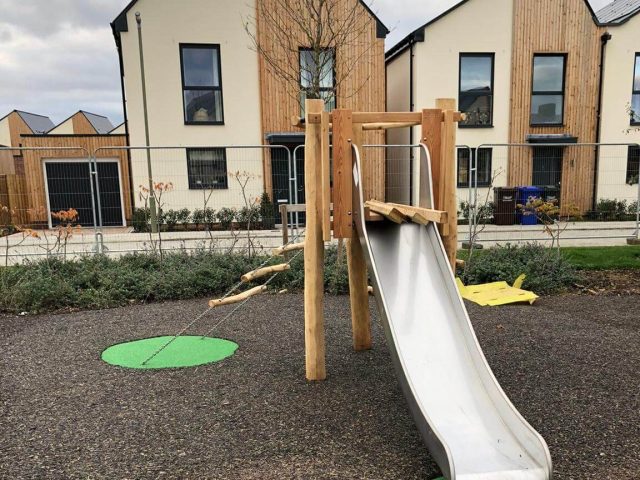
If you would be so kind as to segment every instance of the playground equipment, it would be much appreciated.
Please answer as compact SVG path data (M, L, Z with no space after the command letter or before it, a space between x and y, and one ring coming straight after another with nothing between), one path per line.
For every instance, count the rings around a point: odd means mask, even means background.
M535 293L521 289L526 276L523 274L515 280L512 287L505 281L495 282L479 285L465 286L459 277L456 280L460 294L465 299L483 306L498 306L510 304L527 302L532 305L539 297Z
M518 412L505 395L487 364L474 332L454 278L457 242L457 215L455 189L455 122L461 119L453 100L439 100L438 108L415 113L361 113L344 110L325 111L322 100L306 100L305 185L306 189L305 286L305 327L306 377L313 381L326 379L323 307L323 267L324 243L334 238L346 240L354 349L363 351L371 347L367 268L373 284L373 290L399 380L419 430L433 457L448 480L549 480L552 475L551 460L546 443ZM384 172L363 157L362 131L414 127L422 127L418 206L386 203L384 196ZM330 183L329 130L333 132L333 190ZM333 202L333 218L329 215Z

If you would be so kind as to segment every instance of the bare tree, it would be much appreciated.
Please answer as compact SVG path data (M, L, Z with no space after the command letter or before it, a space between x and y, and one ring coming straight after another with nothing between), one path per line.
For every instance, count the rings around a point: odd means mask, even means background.
M349 98L357 94L370 78L368 73L352 79L352 75L358 67L372 62L375 43L371 38L375 28L369 13L359 0L256 0L256 16L245 19L245 29L251 40L251 46L262 58L270 72L286 84L288 94L303 106L305 99L323 99L327 105L335 104L338 91L341 99ZM361 71L370 72L371 68L362 68Z

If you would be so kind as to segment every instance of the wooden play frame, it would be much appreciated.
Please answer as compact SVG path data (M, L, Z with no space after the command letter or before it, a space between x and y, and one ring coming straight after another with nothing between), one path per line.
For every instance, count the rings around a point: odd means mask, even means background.
M369 290L364 252L356 236L353 223L353 146L360 150L363 177L366 177L367 162L362 147L363 132L421 126L421 142L430 150L435 210L429 210L411 206L386 203L384 198L372 198L365 185L364 196L367 221L388 219L395 222L411 221L422 224L437 222L452 270L456 266L457 233L456 162L455 154L456 136L456 123L463 119L463 115L455 110L455 99L437 99L435 109L426 109L419 112L354 112L344 108L325 113L323 100L305 100L305 119L293 118L293 124L306 130L305 147L306 229L304 247L304 266L305 274L304 297L306 378L310 381L326 380L324 319L323 314L324 280L324 257L325 243L335 239L345 239L348 264L353 345L356 352L371 349L371 333L369 307ZM333 172L330 165L330 131L333 135ZM333 173L333 188L329 182ZM333 203L333 218L330 211Z

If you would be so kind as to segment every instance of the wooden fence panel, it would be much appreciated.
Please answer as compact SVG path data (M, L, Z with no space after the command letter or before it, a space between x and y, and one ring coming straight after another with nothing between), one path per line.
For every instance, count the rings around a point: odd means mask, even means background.
M24 176L20 175L0 175L0 206L6 206L13 215L9 213L0 213L0 225L8 225L10 224L22 226L28 224L29 220L28 209L28 205L26 195L26 180Z

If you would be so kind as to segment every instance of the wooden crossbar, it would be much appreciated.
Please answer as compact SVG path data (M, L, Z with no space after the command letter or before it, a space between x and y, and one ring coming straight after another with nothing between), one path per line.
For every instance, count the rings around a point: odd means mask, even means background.
M289 264L281 264L262 268L260 268L242 275L241 280L244 283L248 283L256 279L275 273L287 271L291 268Z
M235 304L257 295L261 294L267 291L267 286L263 285L262 286L258 286L237 295L226 297L228 298L211 300L209 302L209 307L213 308L221 306Z
M422 112L353 112L353 123L363 125L363 130L384 130L396 128L403 128L420 125L422 124ZM299 128L306 128L306 120L297 116L291 117L291 126ZM322 118L321 114L308 114L310 124L322 124ZM454 122L460 122L466 120L466 114L459 112L454 112L453 117ZM329 127L332 128L333 120L333 115L331 112L328 117L329 121ZM442 114L441 122L445 120L444 112Z
M439 224L445 224L449 221L447 212L392 203L388 203L372 200L365 203L365 219L368 221L378 221L382 219L381 216L390 220L396 223L402 223L405 221L411 221L422 225L426 225L431 222ZM379 217L372 217L377 214Z
M370 212L376 213L383 216L391 221L399 224L404 223L408 218L404 215L396 208L390 204L373 200L365 202L365 207L369 209Z

